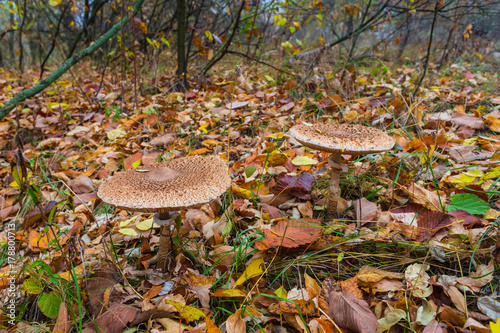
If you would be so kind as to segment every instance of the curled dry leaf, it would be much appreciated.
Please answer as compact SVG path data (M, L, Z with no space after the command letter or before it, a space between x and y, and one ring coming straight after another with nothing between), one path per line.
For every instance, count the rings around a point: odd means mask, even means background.
M411 264L405 271L405 277L407 282L407 286L411 291L413 296L420 298L425 298L432 294L433 289L429 282L430 276L426 272L429 267L428 265L416 264Z
M246 326L242 318L241 317L241 309L238 309L235 313L230 316L229 317L226 322L226 329L227 333L246 333Z
M471 288L474 292L479 292L480 288L492 281L493 277L494 267L494 263L492 259L488 265L478 265L476 272L471 273L469 277L463 277L457 279L457 283L465 286Z
M356 332L363 333L367 333L376 332L378 325L378 321L365 300L359 299L347 292L341 293L334 291L330 294L329 301L329 310L328 314L339 327L343 328L347 328Z
M402 319L406 317L406 313L404 310L400 309L395 309L386 314L385 317L382 318L378 320L379 325L377 329L377 333L380 333L388 331Z

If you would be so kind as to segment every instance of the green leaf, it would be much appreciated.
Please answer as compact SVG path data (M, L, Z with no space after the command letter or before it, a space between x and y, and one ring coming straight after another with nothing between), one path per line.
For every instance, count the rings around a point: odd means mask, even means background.
M253 175L256 170L256 166L252 165L250 165L246 167L245 172L246 177L248 178L252 175Z
M43 290L43 286L41 283L41 281L34 277L30 277L24 281L22 287L27 293L32 294L40 294Z
M62 301L61 296L55 291L54 291L50 293L44 293L39 297L38 301L38 305L43 314L52 319L57 318Z
M161 41L169 47L170 47L170 44L167 39L166 39L162 37L161 40Z
M471 193L460 193L451 197L451 203L447 206L447 210L450 211L459 210L463 210L471 214L478 214L480 215L486 213L490 208L487 202L481 199L477 196Z
M306 165L313 165L318 164L318 161L306 156L299 156L292 160L292 164L297 166Z

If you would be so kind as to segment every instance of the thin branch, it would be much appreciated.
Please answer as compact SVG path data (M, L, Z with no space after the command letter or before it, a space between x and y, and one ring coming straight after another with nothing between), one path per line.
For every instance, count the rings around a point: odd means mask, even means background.
M422 75L419 80L418 84L416 86L413 94L413 98L415 98L423 81L423 80L426 75L428 68L429 61L432 44L435 25L439 8L439 1L436 1L436 5L435 6L433 19L431 28L426 57Z

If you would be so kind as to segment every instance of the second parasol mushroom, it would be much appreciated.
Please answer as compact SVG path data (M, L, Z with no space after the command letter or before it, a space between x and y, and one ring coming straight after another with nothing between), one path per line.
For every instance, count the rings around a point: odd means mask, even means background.
M223 161L217 156L202 157L198 156L192 156L161 163L144 169L134 169L119 173L102 184L97 194L105 202L116 207L132 211L155 213L153 221L161 226L160 241L157 259L158 267L165 270L167 256L171 248L171 234L175 225L175 220L181 210L202 205L216 198L227 190L231 183L227 167Z
M293 126L288 133L304 146L318 150L332 153L328 161L331 168L330 192L327 201L327 215L330 216L337 212L338 200L340 197L340 189L339 182L342 169L342 161L341 154L352 155L366 155L390 150L394 145L394 141L385 133L375 128L360 125L346 124L332 124L316 123L312 125L301 124Z

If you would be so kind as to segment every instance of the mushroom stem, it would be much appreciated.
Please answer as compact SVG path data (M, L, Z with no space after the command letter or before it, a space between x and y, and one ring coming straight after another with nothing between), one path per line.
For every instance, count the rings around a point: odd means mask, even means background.
M165 272L166 271L166 267L168 254L170 252L171 248L171 239L170 226L162 226L160 230L160 236L158 256L157 267L162 270L161 271Z
M327 200L327 216L330 217L337 214L338 201L340 197L340 183L339 185L340 178L340 174L342 170L341 164L342 162L341 155L338 153L333 153L329 159L328 157L328 161L331 169L330 174L331 176L329 194Z
M172 248L171 238L172 226L175 225L175 219L180 214L176 213L170 213L159 213L155 214L153 218L154 222L161 226L160 233L160 237L158 255L157 267L164 271L166 270L166 266L168 254Z

